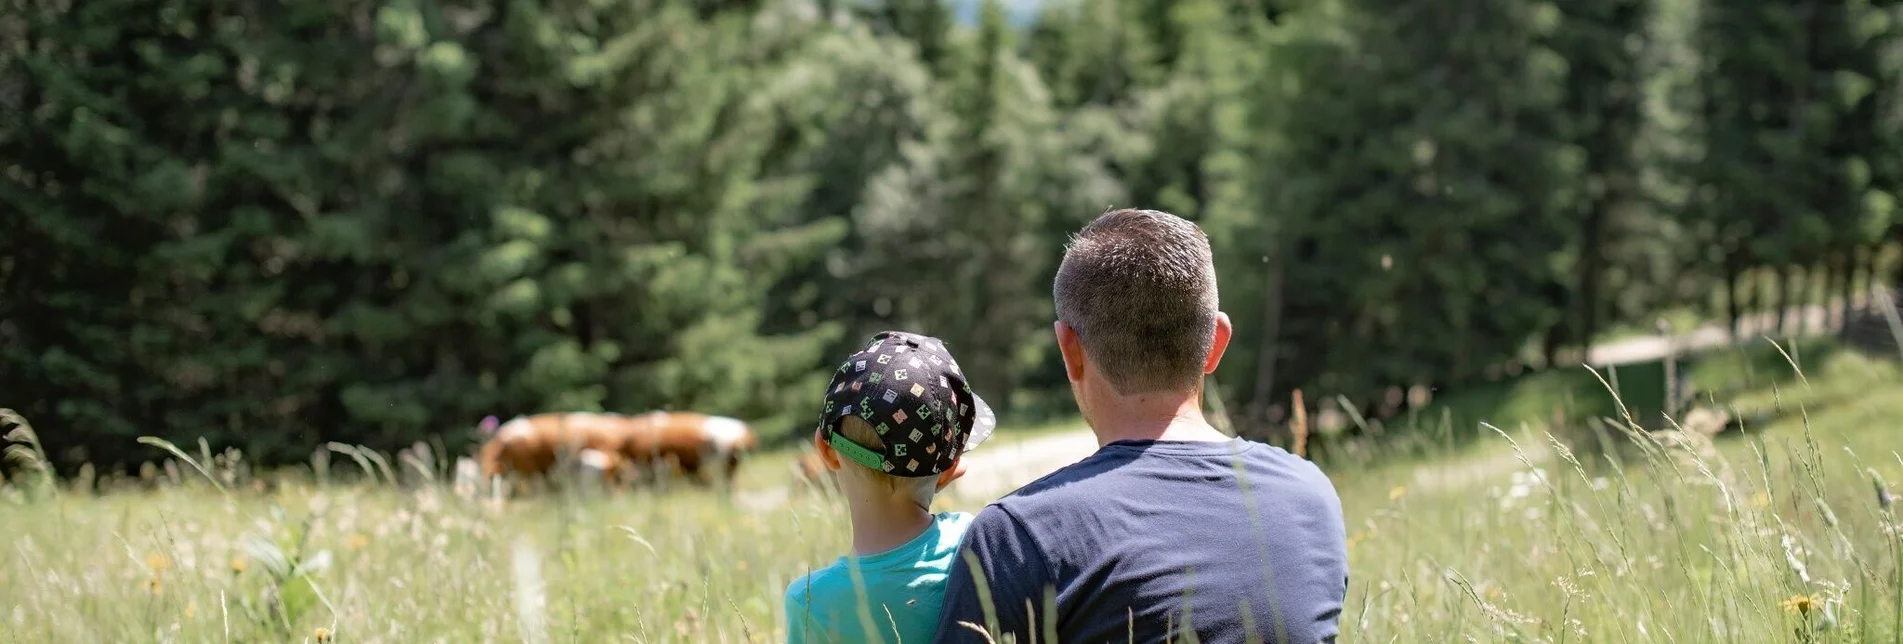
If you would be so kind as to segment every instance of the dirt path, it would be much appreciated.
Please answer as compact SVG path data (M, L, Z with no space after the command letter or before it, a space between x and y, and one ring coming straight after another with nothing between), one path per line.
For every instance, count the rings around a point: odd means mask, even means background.
M1594 366L1621 365L1659 360L1675 350L1679 354L1700 352L1724 346L1730 342L1729 325L1722 323L1711 323L1672 337L1658 336L1639 337L1598 344L1588 352L1588 363ZM1786 312L1786 330L1828 331L1831 324L1829 310L1820 304L1799 308L1792 308ZM1776 329L1776 317L1769 313L1747 316L1740 327L1746 337L1754 337L1770 333Z

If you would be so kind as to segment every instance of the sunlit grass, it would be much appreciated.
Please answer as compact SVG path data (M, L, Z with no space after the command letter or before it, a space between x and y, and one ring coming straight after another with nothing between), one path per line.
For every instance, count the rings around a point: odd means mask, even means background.
M1629 641L1732 642L1895 641L1903 632L1898 626L1898 539L1896 509L1880 504L1875 479L1903 480L1902 443L1885 420L1903 417L1903 382L1890 364L1836 351L1791 385L1745 391L1731 400L1742 415L1769 406L1792 410L1769 425L1718 437L1715 454L1699 462L1686 454L1654 455L1620 449L1621 462L1569 462L1546 429L1525 426L1455 464L1395 464L1354 472L1331 472L1346 500L1354 577L1343 627L1349 641Z
M844 509L822 494L798 487L792 473L796 450L761 453L743 466L736 497L687 486L606 496L567 493L520 500L498 508L456 498L447 485L406 489L386 484L318 485L310 475L289 477L270 495L242 486L225 496L188 463L152 490L118 490L99 496L72 492L33 503L18 487L1 503L9 551L0 557L0 629L9 641L195 641L312 639L321 627L335 641L707 641L777 641L784 638L779 592L793 579L830 562L848 543ZM273 580L257 544L274 544L284 557L329 562L288 580ZM1073 422L1002 429L994 441L1007 444L1077 427ZM541 591L519 584L518 553L530 558ZM780 490L765 503L746 503L747 494ZM340 458L331 478L343 479L354 466ZM529 620L520 601L527 595L540 614Z
M17 477L0 497L7 552L0 554L0 631L8 641L317 641L357 642L565 641L732 642L783 640L780 593L791 579L833 561L848 545L844 508L831 498L793 486L792 451L750 460L734 497L692 488L599 497L559 494L494 507L457 499L446 486L363 485L292 477L269 493L237 481L224 496L187 463L155 489L37 495L32 477ZM1764 423L1718 437L1712 457L1624 448L1573 463L1558 432L1531 420L1506 425L1461 453L1376 459L1366 466L1330 465L1347 514L1352 574L1342 641L1675 641L1679 642L1898 641L1900 629L1897 509L1880 504L1877 479L1903 483L1903 442L1893 428L1903 413L1903 378L1891 362L1808 344L1791 352L1805 371L1774 374L1758 352L1705 358L1693 373L1719 405ZM1048 435L1052 430L1003 433L1000 442ZM747 498L785 488L764 504Z

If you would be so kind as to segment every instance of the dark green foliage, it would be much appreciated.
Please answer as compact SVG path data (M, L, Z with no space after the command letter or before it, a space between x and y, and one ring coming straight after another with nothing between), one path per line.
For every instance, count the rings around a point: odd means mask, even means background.
M1572 307L1558 327L1548 331L1547 348L1596 338L1607 313L1618 304L1604 284L1616 247L1626 240L1644 203L1637 160L1637 139L1643 124L1643 56L1651 10L1651 0L1612 0L1588 3L1559 3L1564 19L1550 39L1555 50L1567 62L1560 114L1560 132L1565 154L1577 164L1572 180L1559 187L1561 213L1577 224L1571 237L1573 266L1570 277L1563 278Z
M1895 132L1894 118L1879 116L1895 97L1895 54L1896 14L1884 4L1846 1L1746 3L1710 0L1702 7L1695 41L1703 63L1697 85L1701 158L1688 166L1695 197L1687 210L1701 240L1715 248L1716 263L1728 282L1739 282L1744 270L1761 266L1777 270L1777 288L1762 298L1773 309L1806 293L1814 269L1835 273L1826 282L1848 282L1849 257L1878 240L1890 225L1896 172L1887 160ZM1729 286L1735 317L1739 299L1758 295L1758 279Z
M475 418L550 410L693 409L746 417L771 436L803 435L829 364L871 332L892 327L946 337L978 389L1015 419L1069 411L1068 389L1049 337L1049 283L1068 234L1110 206L1159 207L1198 221L1210 234L1236 336L1215 383L1251 432L1265 428L1292 389L1377 410L1398 386L1462 387L1527 363L1577 364L1577 349L1611 329L1645 326L1664 309L1741 313L1849 291L1903 236L1893 212L1902 181L1897 10L1888 1L1155 0L1020 3L488 0L274 4L245 0L0 0L0 402L32 418L59 463L131 464L157 456L132 441L140 434L240 447L262 461L291 461L332 440L388 449L439 436L460 449Z
M30 12L23 55L8 62L6 84L32 88L20 102L35 119L6 133L10 246L4 340L5 389L28 416L51 428L47 441L62 461L142 458L130 438L146 432L237 445L266 460L296 457L324 439L392 448L429 433L456 433L481 415L568 409L688 408L742 416L779 431L800 418L837 325L819 324L763 336L760 303L780 275L810 262L846 231L836 220L802 221L792 215L813 190L808 169L775 146L803 124L785 117L811 96L763 97L751 91L783 67L801 23L789 15L775 25L740 16L698 17L689 3L652 2L640 11L582 3L320 5L259 15L250 3L124 3Z
M1276 381L1369 399L1385 387L1414 383L1449 384L1477 378L1487 366L1515 358L1527 338L1561 314L1542 296L1558 279L1554 262L1569 233L1551 197L1557 184L1554 77L1564 63L1538 43L1556 21L1551 7L1522 3L1350 2L1325 25L1304 23L1275 54L1288 57L1286 72L1264 87L1265 124L1280 136L1267 167L1285 170L1261 176L1280 224L1255 251L1283 270L1278 317Z

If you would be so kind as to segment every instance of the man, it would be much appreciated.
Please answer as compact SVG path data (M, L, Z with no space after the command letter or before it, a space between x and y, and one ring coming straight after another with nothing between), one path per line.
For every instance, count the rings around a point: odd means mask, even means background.
M1312 464L1271 445L1227 437L1205 421L1200 403L1204 377L1216 369L1233 329L1219 308L1209 241L1196 225L1164 212L1122 209L1100 216L1073 239L1055 279L1056 336L1078 406L1101 446L1095 454L1017 490L976 514L950 575L935 642L982 642L986 637L962 623L977 625L997 637L1014 633L1019 641L1072 643L1189 641L1211 642L1334 642L1347 584L1345 532L1339 499L1328 479Z

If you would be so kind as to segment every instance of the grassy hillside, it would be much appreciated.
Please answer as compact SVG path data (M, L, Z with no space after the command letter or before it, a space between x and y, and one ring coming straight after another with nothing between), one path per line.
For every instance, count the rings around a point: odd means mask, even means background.
M1484 641L1672 641L1727 642L1891 641L1900 636L1898 510L1881 502L1874 478L1903 481L1903 458L1890 420L1903 415L1903 385L1893 364L1819 345L1802 376L1788 366L1775 376L1763 354L1715 356L1700 362L1694 378L1718 387L1724 374L1756 384L1721 399L1741 415L1770 421L1718 436L1713 454L1698 460L1681 450L1623 449L1600 461L1573 461L1546 427L1511 428L1474 453L1445 463L1425 459L1333 474L1347 502L1354 579L1346 628L1355 641L1453 641L1470 635Z

